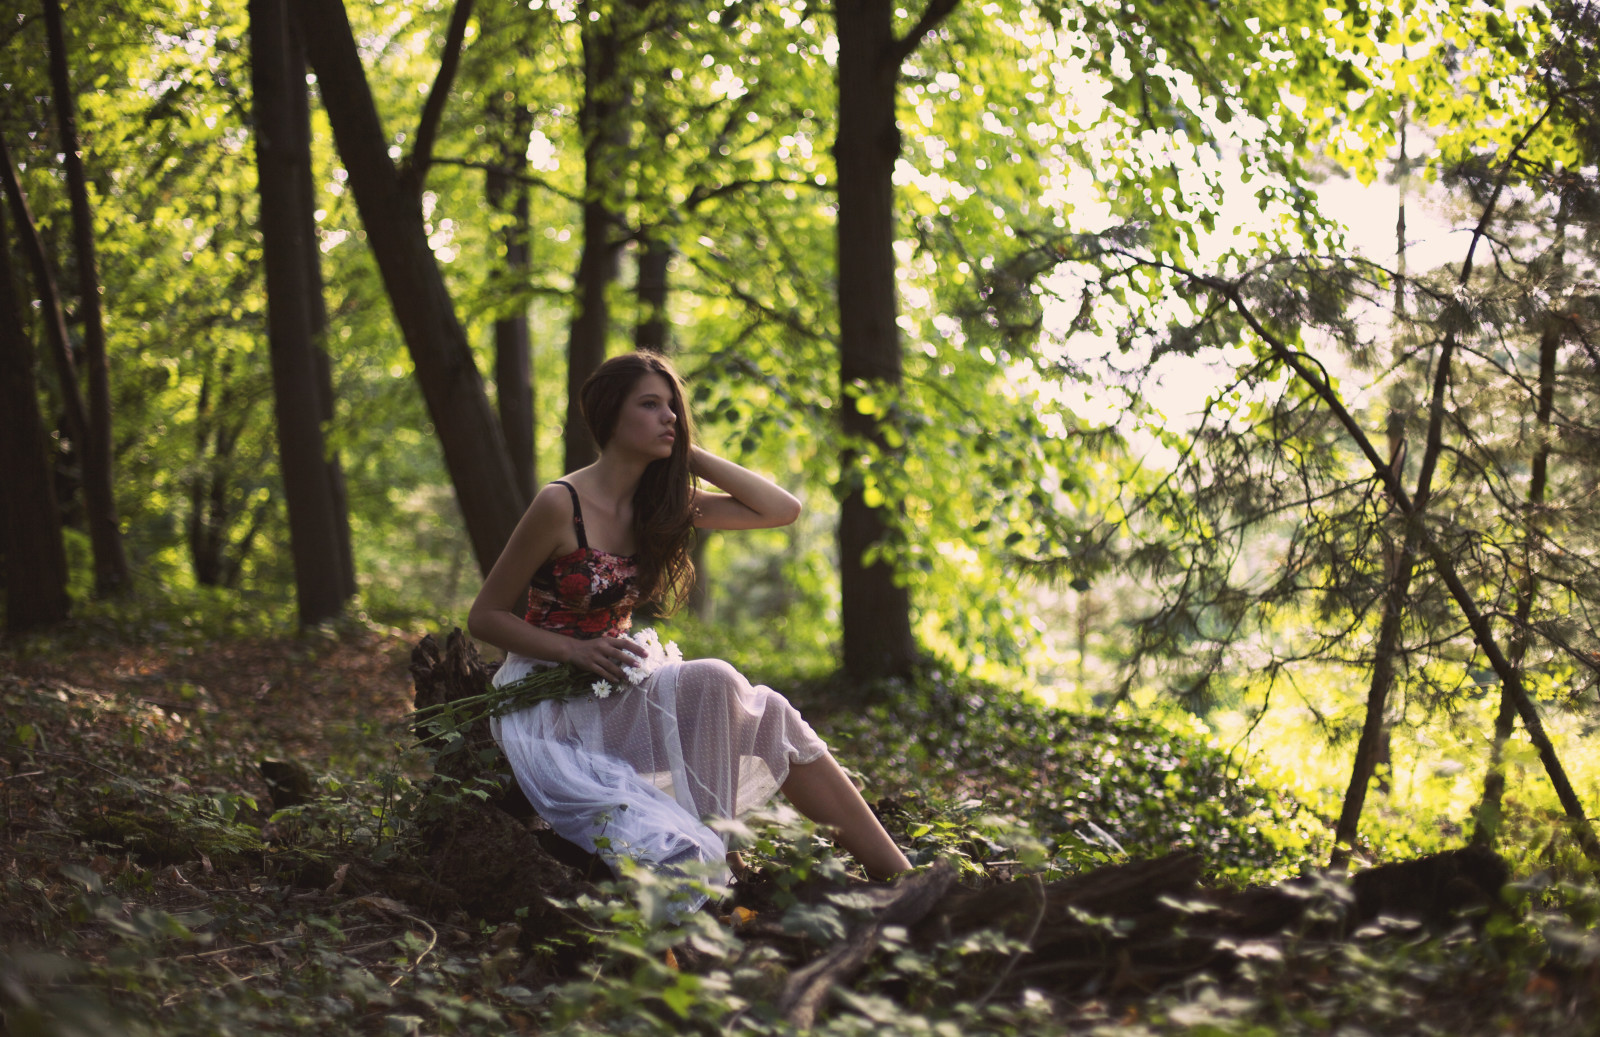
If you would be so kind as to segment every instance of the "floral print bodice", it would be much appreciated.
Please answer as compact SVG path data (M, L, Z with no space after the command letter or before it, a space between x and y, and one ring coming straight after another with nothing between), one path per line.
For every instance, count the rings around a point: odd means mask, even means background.
M574 528L579 545L575 551L544 563L531 579L525 621L535 626L578 639L591 639L602 636L620 636L631 627L631 611L638 599L637 569L632 556L617 555L591 548L587 543L578 495L570 483L555 481L566 487L573 500Z

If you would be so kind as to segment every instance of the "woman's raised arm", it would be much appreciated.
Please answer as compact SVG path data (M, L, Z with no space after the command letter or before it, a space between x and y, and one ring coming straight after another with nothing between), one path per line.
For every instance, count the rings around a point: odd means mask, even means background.
M694 525L700 528L728 530L770 528L791 524L798 518L802 506L799 500L770 480L735 463L695 446L690 460L691 470L695 475L720 489L723 493L697 492L694 501Z

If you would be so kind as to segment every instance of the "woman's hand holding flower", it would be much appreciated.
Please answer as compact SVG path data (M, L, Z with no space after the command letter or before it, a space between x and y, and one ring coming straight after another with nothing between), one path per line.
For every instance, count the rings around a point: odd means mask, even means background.
M597 674L618 684L627 683L626 669L634 666L648 654L646 648L625 637L600 637L592 639L571 641L569 653L566 661L576 668Z

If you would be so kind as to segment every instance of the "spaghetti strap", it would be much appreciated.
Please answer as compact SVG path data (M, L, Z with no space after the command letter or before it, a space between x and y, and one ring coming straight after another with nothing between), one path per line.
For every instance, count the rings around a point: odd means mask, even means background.
M573 506L573 523L578 543L580 548L587 550L589 546L587 542L579 498L576 490L571 484L563 480L552 480L553 484L562 485L567 489L571 497Z

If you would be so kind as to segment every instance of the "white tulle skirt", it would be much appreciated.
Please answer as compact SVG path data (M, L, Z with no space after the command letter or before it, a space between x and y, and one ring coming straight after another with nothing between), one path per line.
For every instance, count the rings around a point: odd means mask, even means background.
M628 857L653 867L672 870L700 861L699 871L727 880L724 841L704 821L737 817L763 805L787 779L790 765L813 762L829 750L784 696L766 686L753 686L727 662L709 659L665 664L638 686L602 699L591 696L543 703L494 719L490 730L507 757L520 786L539 814L564 838L606 858ZM511 653L494 677L496 687L514 681L549 663Z

